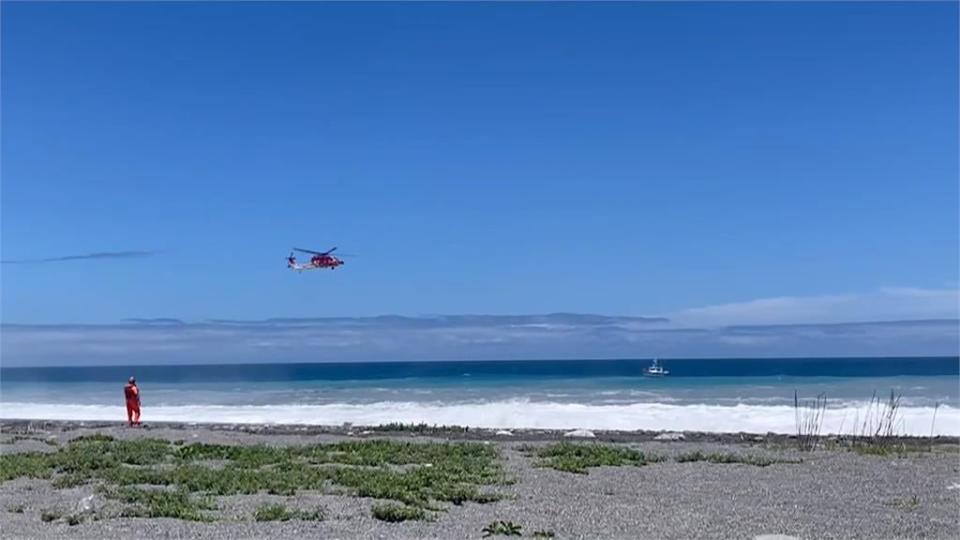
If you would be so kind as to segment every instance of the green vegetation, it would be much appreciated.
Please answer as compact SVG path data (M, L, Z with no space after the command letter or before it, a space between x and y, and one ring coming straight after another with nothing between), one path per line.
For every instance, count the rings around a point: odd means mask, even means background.
M795 389L794 402L795 422L797 434L796 438L798 447L802 451L814 451L820 442L822 426L827 404L826 394L822 393L817 396L815 400L801 402Z
M763 467L776 463L802 463L798 460L782 460L750 455L743 455L731 453L713 453L707 454L698 450L677 456L675 460L679 463L702 461L711 463L722 464L737 463Z
M257 509L254 515L254 519L257 521L286 521L294 518L294 512L289 511L283 504L264 505Z
M41 514L41 520L44 522L51 522L56 520L61 517L61 513L51 510L44 510Z
M9 445L13 445L20 441L36 441L41 442L50 446L58 446L58 444L55 440L37 435L15 435L9 439L0 442L0 444Z
M117 440L101 434L75 439L55 452L10 454L0 461L0 482L22 477L52 478L54 487L65 488L93 482L109 498L125 503L122 515L200 520L211 519L209 497L263 492L280 495L292 495L301 490L322 490L337 486L354 496L391 500L420 511L437 509L437 502L460 504L467 502L486 503L499 500L500 495L480 488L508 482L497 460L497 450L491 446L475 443L418 443L381 440L366 440L291 447L178 444L159 439Z
M920 500L917 495L913 495L913 496L907 499L894 499L884 504L897 507L907 510L911 510L916 508L920 504Z
M563 442L541 447L528 447L527 452L536 455L539 459L536 466L549 467L561 471L582 474L587 474L589 467L608 466L639 466L663 461L664 457L647 454L638 450L610 445L586 443L582 444ZM773 459L759 456L728 453L705 453L699 450L677 456L674 461L681 463L700 461L719 464L739 463L762 467L777 463L801 463L802 460Z
M381 503L373 506L371 510L373 517L381 521L394 522L399 522L411 520L422 520L427 519L427 514L422 508L393 503Z
M19 505L12 507L8 508L9 513L17 513L21 514L25 512L25 508L24 505Z
M192 497L184 491L152 488L148 489L125 486L117 489L106 488L102 490L106 497L119 500L129 505L122 512L122 517L167 517L191 521L212 521L211 517L207 515L202 511L215 509L213 505L206 497Z
M646 454L640 451L632 449L600 444L578 444L563 442L543 447L535 451L540 460L537 465L567 472L586 474L589 467L630 465L635 466L642 466L650 463L662 461L661 457Z
M495 535L510 536L522 536L522 527L512 522L499 520L491 523L482 529L483 537L487 537Z
M855 452L862 455L883 456L895 455L899 457L905 457L909 450L900 436L902 431L901 402L901 395L891 389L888 399L883 399L874 392L861 421L859 409L853 426L857 430L856 436L851 438L851 449ZM925 449L917 448L918 444L911 444L913 451L927 451L932 448L929 444ZM931 436L934 430L938 405L935 409L931 426Z
M426 433L468 432L470 427L453 425L452 426L436 425L429 425L425 423L414 424L414 423L407 424L396 422L383 424L367 428L369 431L384 432L403 432Z
M22 477L35 478L49 478L52 472L52 468L49 463L50 459L49 454L33 453L17 453L5 455L0 460L0 483L16 478Z
M543 530L539 530L532 533L533 538L554 538L556 534L552 531Z
M881 441L862 441L856 443L851 446L851 450L858 454L868 456L879 456L883 457L895 455L899 457L904 457L908 454L908 450L905 444L898 444Z
M281 504L264 505L257 509L254 515L255 521L288 521L293 519L308 521L323 521L325 513L322 509L318 509L312 512L300 511L291 511Z
M84 484L88 480L85 476L78 474L71 473L58 476L52 483L52 487L59 489L66 489L76 487Z

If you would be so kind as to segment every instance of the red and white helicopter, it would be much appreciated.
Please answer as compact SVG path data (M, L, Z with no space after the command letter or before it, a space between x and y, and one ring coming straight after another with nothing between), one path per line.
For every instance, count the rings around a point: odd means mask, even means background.
M339 266L344 265L344 260L330 254L338 248L335 247L325 252L320 252L298 248L293 248L293 250L312 255L309 262L304 264L298 263L292 251L287 259L287 267L291 269L300 272L307 270L326 269L335 269Z

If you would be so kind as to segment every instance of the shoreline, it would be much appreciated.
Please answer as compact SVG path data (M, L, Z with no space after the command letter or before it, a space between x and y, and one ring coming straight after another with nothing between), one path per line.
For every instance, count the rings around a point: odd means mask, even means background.
M364 437L397 435L404 436L425 436L460 441L492 440L526 442L568 440L567 434L576 431L586 431L593 434L589 439L601 442L626 443L655 442L659 436L670 435L675 439L690 442L726 444L749 443L765 443L788 444L797 440L797 434L746 432L713 432L678 430L629 430L513 428L505 429L462 426L416 424L356 425L347 423L338 425L255 423L179 422L160 421L145 423L140 427L131 428L123 421L47 420L43 419L1 419L0 434L25 434L52 431L65 433L82 430L125 429L148 432L155 430L182 432L200 430L260 435ZM946 435L925 436L896 435L882 439L894 444L921 445L925 444L960 445L960 436ZM822 434L816 437L819 441L838 443L868 440L873 437L831 434ZM497 435L508 431L510 435Z
M796 433L797 412L802 416L813 412L809 407L814 402L805 403L798 409L793 405L761 405L747 404L725 405L645 403L588 404L513 400L462 403L381 401L362 404L349 403L258 405L153 405L143 409L144 420L152 423L212 425L217 424L276 425L322 427L348 424L370 426L405 423L445 426L466 426L491 430L510 429L533 431L585 429L615 432L671 431L762 434L773 433L788 435ZM874 433L881 422L892 423L896 433L916 437L937 436L960 436L960 405L950 402L931 406L895 405L895 417L889 418L889 402L871 401L826 407L822 415L820 433L847 437L864 433ZM122 404L44 404L0 401L0 422L21 420L108 423L127 418Z

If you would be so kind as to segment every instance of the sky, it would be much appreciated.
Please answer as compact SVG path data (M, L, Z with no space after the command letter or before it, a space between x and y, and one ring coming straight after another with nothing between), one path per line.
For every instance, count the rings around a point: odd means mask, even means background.
M956 354L958 306L958 8L956 3L356 3L3 3L0 7L2 78L1 200L3 363L57 362L84 343L92 361L113 361L121 355L176 361L207 355L214 345L195 336L219 332L244 346L230 354L266 358L336 358L621 355L659 350L678 355L882 354L896 340L896 354ZM541 340L510 334L510 317L481 324L499 349L411 329L395 321L435 321L437 315L531 316L550 314L600 314L625 333L614 340L593 322L542 323L560 329ZM294 274L284 267L292 246L346 251L346 265L335 271ZM327 317L364 321L364 340L336 349ZM630 320L637 317L661 318L657 332L676 341L655 346ZM148 353L146 333L180 344L179 354ZM802 332L810 325L853 333L850 343ZM291 319L322 319L307 339L289 329ZM764 326L776 337L742 337L735 328ZM898 326L850 327L848 322L919 321ZM286 338L261 339L264 326L284 327ZM697 343L675 337L695 329L713 337ZM453 319L453 335L477 325ZM40 355L37 345L65 343ZM255 321L240 329L220 321Z

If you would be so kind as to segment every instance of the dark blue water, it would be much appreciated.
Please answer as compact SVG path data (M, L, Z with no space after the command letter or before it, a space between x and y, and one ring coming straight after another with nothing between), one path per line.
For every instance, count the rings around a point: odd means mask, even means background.
M650 360L574 360L556 361L542 360L538 361L482 361L270 364L134 366L43 367L31 368L0 368L0 384L15 382L66 382L75 381L98 382L122 381L133 374L143 381L162 382L192 382L361 381L365 380L450 378L462 376L504 378L520 377L554 378L629 377L640 375ZM673 378L696 377L886 377L909 376L960 376L960 357L911 358L801 358L779 359L674 359L662 361Z
M947 358L669 359L661 362L671 374L660 378L643 377L648 360L423 362L3 368L0 372L0 417L105 420L123 418L122 387L129 375L137 376L143 397L145 419L177 421L312 423L318 424L412 422L498 427L734 430L791 432L795 418L793 407L794 393L807 400L822 394L829 398L827 426L839 432L850 427L857 418L866 417L874 396L900 395L905 433L929 434L936 414L938 433L960 433L960 358Z

